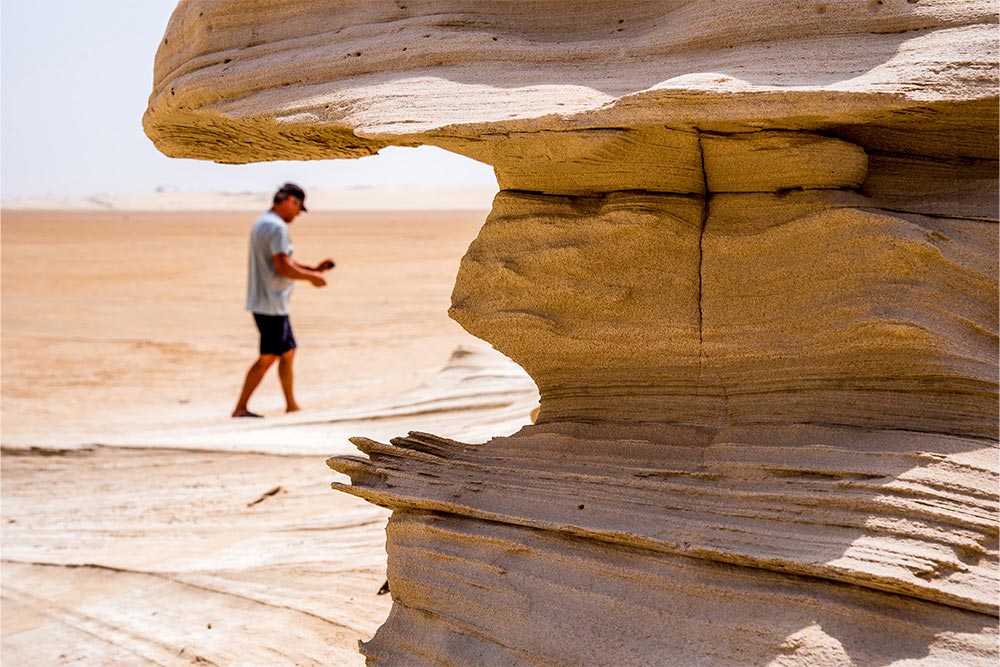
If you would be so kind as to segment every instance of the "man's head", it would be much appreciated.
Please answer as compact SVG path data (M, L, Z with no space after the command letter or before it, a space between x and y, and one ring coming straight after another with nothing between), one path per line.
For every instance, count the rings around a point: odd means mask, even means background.
M286 183L274 194L272 210L276 213L287 223L291 223L300 212L306 212L305 201L305 192L301 187L293 183Z

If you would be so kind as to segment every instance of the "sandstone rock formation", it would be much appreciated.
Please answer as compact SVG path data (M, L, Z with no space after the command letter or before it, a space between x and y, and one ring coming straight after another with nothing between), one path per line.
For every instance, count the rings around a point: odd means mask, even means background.
M997 5L981 0L845 0L837 2L540 2L351 1L322 6L303 0L181 1L160 47L145 129L167 155L237 162L362 156L389 145L437 145L494 165L501 189L489 218L461 264L451 317L525 367L540 388L538 424L478 446L417 433L385 444L358 438L364 456L331 459L353 482L338 488L394 510L386 535L394 610L363 651L374 665L886 665L989 665L997 660L997 222Z

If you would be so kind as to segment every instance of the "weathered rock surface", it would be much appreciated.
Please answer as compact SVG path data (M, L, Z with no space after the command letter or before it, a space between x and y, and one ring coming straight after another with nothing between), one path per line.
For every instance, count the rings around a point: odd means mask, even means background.
M997 660L997 228L997 18L995 4L981 1L854 1L781 5L760 2L518 3L389 2L281 3L192 0L179 4L160 49L145 130L166 154L234 162L360 156L386 145L435 144L494 165L501 188L490 217L463 261L453 296L451 317L525 367L540 389L538 424L477 447L419 433L384 444L358 438L364 457L336 457L329 464L353 478L341 489L395 510L386 533L394 611L364 651L372 664L987 665Z

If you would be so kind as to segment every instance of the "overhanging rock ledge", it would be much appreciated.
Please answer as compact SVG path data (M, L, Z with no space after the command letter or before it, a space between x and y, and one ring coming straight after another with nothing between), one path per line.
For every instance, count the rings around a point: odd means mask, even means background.
M376 636L361 647L372 665L994 665L997 660L998 577L997 308L998 204L997 4L983 1L852 0L801 3L678 1L518 2L185 0L177 6L158 53L144 130L166 155L231 162L361 157L389 145L435 145L493 165L501 188L489 217L460 265L450 313L462 326L517 361L538 383L542 406L538 421L512 436L470 445L416 432L386 444L357 438L363 456L330 459L352 482L337 487L394 510L386 535L394 610Z

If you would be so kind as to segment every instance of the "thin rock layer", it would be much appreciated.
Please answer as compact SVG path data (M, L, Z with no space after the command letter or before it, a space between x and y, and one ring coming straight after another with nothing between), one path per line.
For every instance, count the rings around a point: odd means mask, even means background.
M494 165L500 189L492 212L461 263L450 312L454 320L519 363L537 383L542 402L536 425L477 446L416 432L387 444L356 438L364 457L336 457L328 463L352 479L340 489L394 510L386 535L394 611L363 651L372 665L662 665L991 665L998 658L997 268L998 242L996 7L983 1L802 3L718 2L558 3L342 2L333 7L297 0L280 4L219 0L181 2L162 43L144 128L166 154L233 162L287 158L358 157L388 145L434 144Z

